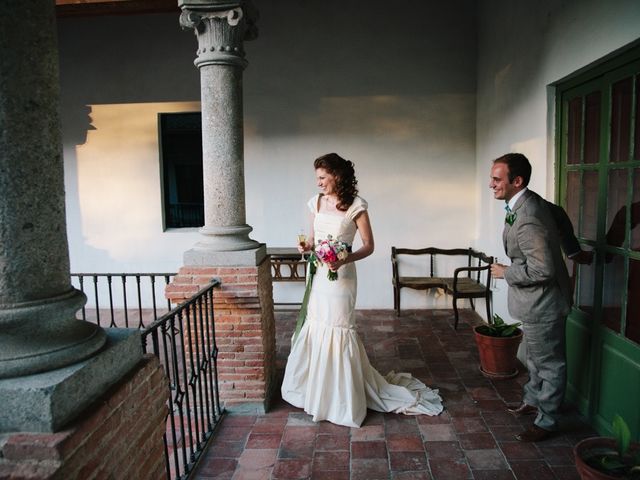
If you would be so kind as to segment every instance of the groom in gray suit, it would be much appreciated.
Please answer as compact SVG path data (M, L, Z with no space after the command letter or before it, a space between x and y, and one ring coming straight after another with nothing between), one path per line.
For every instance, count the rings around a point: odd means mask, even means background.
M503 240L506 254L511 260L511 265L493 264L490 272L496 278L504 278L508 285L508 306L510 315L523 323L524 339L527 353L526 364L529 374L529 381L524 387L524 396L521 404L509 409L515 416L537 414L532 426L515 437L522 442L535 442L548 437L558 428L558 418L565 391L566 377L565 336L565 322L571 306L571 289L569 277L562 256L558 225L548 204L542 197L527 188L531 174L531 165L523 154L511 153L494 160L491 172L490 186L496 199L505 200L507 213L503 233Z

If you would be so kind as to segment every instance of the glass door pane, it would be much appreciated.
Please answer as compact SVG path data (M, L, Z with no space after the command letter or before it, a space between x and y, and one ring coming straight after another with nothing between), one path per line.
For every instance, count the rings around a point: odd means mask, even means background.
M607 253L605 262L603 288L603 298L601 323L608 328L618 333L620 332L622 301L626 283L624 277L625 257L620 255L615 255Z
M580 172L575 170L567 172L566 207L566 211L575 229L579 232L581 231L577 228L579 224L581 188L580 176Z
M581 156L582 123L582 97L578 97L569 101L568 110L567 143L567 164L579 164Z
M635 133L634 137L635 141L634 150L634 160L640 160L640 122L638 118L640 114L640 75L636 75L635 88L636 101L635 110Z
M608 245L616 247L623 247L626 239L626 211L627 187L628 169L617 169L609 171L609 184L607 198L607 228L606 239Z
M585 104L585 124L584 147L584 164L595 164L599 162L600 139L600 115L601 95L599 90L586 96Z
M631 221L630 225L631 233L631 249L635 251L640 251L640 168L636 168L633 173L634 177L633 182L633 194L631 208ZM640 122L636 123L640 124Z
M610 162L625 162L629 160L630 154L632 100L633 92L633 77L629 77L613 84L612 90L610 151Z
M595 241L597 233L597 214L598 192L598 171L583 171L583 212L581 221L579 227L579 232L581 237L586 239Z
M628 283L626 327L626 337L635 342L640 344L640 296L635 292L640 292L640 261L631 259L629 266L629 278Z

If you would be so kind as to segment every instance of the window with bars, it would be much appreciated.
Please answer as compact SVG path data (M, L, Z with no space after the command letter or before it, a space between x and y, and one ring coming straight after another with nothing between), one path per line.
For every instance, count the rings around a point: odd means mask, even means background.
M201 112L186 112L184 113L159 113L160 154L163 214L164 228L200 227L204 225L203 164L202 151Z

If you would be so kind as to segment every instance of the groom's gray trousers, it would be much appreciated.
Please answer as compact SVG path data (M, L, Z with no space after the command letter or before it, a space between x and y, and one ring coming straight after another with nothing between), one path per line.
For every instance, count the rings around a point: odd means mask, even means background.
M526 364L529 375L529 381L524 387L524 393L523 402L538 407L538 414L534 422L538 426L547 430L556 430L558 426L558 419L566 388L566 353L565 340L566 316L560 317L549 317L524 321L522 326L526 350Z

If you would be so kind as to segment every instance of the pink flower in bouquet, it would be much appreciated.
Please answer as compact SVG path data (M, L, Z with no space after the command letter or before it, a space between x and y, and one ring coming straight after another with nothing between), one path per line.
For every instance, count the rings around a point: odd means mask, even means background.
M332 263L338 260L344 260L348 255L348 246L346 243L333 239L331 235L327 235L327 239L319 240L316 246L315 251L316 258L323 263ZM330 270L327 275L329 280L333 281L338 279L338 273Z

